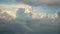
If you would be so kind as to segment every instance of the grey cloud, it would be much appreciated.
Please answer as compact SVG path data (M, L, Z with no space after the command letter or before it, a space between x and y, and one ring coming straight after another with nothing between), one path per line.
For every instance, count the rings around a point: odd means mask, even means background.
M58 14L58 20L57 20L60 24L60 11L56 14Z
M30 19L27 20L27 19L19 19L20 17L17 19L16 20L7 21L8 20L0 19L0 24L2 25L0 26L0 33L3 34L1 32L3 32L4 34L6 34L6 33L9 34L10 31L10 34L12 34L12 32L15 32L13 34L24 34L26 31L32 31L33 30L33 31L36 31L39 30L39 32L36 32L36 33L41 34L40 32L42 32L42 33L47 34L47 33L49 34L50 33L53 34L54 33L55 34L56 33L57 34L57 31L59 31L58 27L59 28L60 27L55 24L55 22L52 23L51 21L49 21L49 19L42 19L42 20L37 20L37 19L35 19L33 20L31 19L31 20ZM35 34L35 32L32 32L32 34ZM51 31L51 32L48 33L48 31ZM59 16L60 16L60 12L59 12ZM56 22L57 24L60 24ZM24 10L22 9L22 11ZM52 32L51 30L53 30ZM20 11L20 10L17 10ZM19 15L19 12L18 12ZM23 12L20 12L23 13ZM21 17L24 18L24 17ZM4 30L6 30L4 31ZM30 33L28 32L30 34ZM0 11L1 11L1 10ZM23 14L22 14L23 15ZM21 15L20 16L21 16ZM55 25L54 24L55 24ZM4 32L5 32L5 33Z
M60 0L14 0L17 2L26 4L35 6L44 5L60 5L59 2L60 4Z

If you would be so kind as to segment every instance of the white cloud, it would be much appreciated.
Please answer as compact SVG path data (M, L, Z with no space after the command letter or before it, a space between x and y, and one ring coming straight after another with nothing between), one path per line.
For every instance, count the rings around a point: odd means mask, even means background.
M32 13L32 19L37 19L35 18L40 19L42 19L48 17L50 19L54 19L54 20L59 16L55 13L56 14L52 14L42 13L38 13L38 11L35 12L32 8L34 7L31 6L22 4L18 5L5 5L7 4L3 5L5 4L0 4L0 8L3 9L7 9L7 11L4 11L15 19L16 17L17 11L20 7L21 8L25 9L25 13L27 14ZM16 12L15 12L8 9L13 9L11 8L16 8Z
M47 17L49 19L57 20L56 19L58 18L58 14L57 13L51 14L45 13L39 12L41 13L36 12L32 12L32 19L43 19Z
M0 4L0 8L7 8L5 9L14 8L26 8L31 7L31 6L23 4L10 4L12 5L4 4Z
M16 5L12 5L4 4L0 4L0 9L2 10L2 14L6 13L5 12L9 15L12 16L15 20L16 17L17 11L20 7L21 8L25 9L25 13L29 13L31 9L31 6L22 4ZM14 9L16 10L11 10Z

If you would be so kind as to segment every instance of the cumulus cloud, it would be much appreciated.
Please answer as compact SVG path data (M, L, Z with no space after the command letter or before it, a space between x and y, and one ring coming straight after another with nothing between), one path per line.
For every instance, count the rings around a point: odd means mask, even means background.
M3 13L5 12L14 18L15 19L16 18L16 14L19 14L17 12L19 8L21 8L25 10L24 13L28 15L31 13L32 15L32 19L38 18L36 19L42 19L46 17L48 17L50 19L54 19L54 20L59 16L55 13L56 14L52 14L42 13L39 13L31 8L34 8L28 5L23 4L19 5L5 5L7 4L3 5L5 4L0 4L0 8L3 9L7 9L5 10L3 10L2 14ZM15 11L16 12L9 10L12 9L13 9L16 8ZM8 7L9 8L7 8L7 7Z
M0 18L8 19L12 19L10 18L15 19L16 17L16 12L12 11L7 11L9 10L5 11L7 10L2 10L0 9L2 12L0 12Z
M9 22L9 24L6 24L3 27L9 30L8 31L11 30L15 32L16 31L16 33L18 33L18 31L21 32L21 31L25 33L27 31L29 32L37 32L37 31L42 31L44 29L45 32L47 29L51 29L54 30L56 27L55 26L56 26L55 22L53 22L53 24L51 23L51 21L48 20L48 21L46 19L45 20L43 19L44 17L46 17L47 15L45 15L45 13L38 13L38 12L35 13L34 11L32 16L35 15L35 18L37 16L38 19L39 19L39 20L36 20L36 19L33 20L31 19L31 20L26 20L25 18L24 20L19 19L20 17L17 20L15 19L15 21L12 22L13 21ZM49 19L51 19L51 16L55 18L56 15L55 14L50 15L48 14L48 16L50 16L50 18ZM41 16L43 18L40 20L39 18L41 17L38 17ZM11 12L7 12L8 14L11 14ZM10 23L12 23L10 24ZM46 30L45 29L46 28ZM17 30L19 30L17 31ZM13 13L13 12L12 12ZM18 13L17 13L18 14ZM29 13L28 13L29 14ZM52 16L53 15L53 16ZM0 20L1 21L1 20ZM47 21L47 22L46 21ZM49 21L49 22L48 22ZM57 22L56 22L57 23ZM58 23L59 24L59 23ZM12 24L12 25L11 25ZM27 24L27 25L26 24ZM55 26L54 26L55 25ZM57 27L58 28L58 27ZM16 29L15 29L16 28ZM22 29L21 28L22 28ZM25 32L24 31L25 31Z
M16 13L13 11L11 11L7 9L2 11L0 8L0 19L3 19L3 21L5 18L7 22L9 19L9 24L11 24L15 23L21 25L17 27L20 28L20 27L24 29L26 31L33 31L31 28L24 24L26 24L26 21L22 20L21 22L19 18L19 20L16 20ZM15 25L10 27L10 28L5 25L7 24L3 24L6 26L2 26L8 29L12 29L11 28L13 29ZM16 21L11 21L10 23L10 18L14 19ZM4 21L3 22L6 23ZM25 18L25 20L26 20L26 19ZM1 23L1 20L0 21ZM8 26L9 26L9 25L8 24Z
M51 14L43 12L44 13L40 12L34 11L32 12L31 12L27 15L31 14L32 15L32 19L43 19L47 17L48 19L55 20L58 18L58 14L57 13Z
M19 9L20 8L24 9L25 11L25 13L29 13L32 9L32 7L28 5L23 4L13 5L4 4L0 4L0 9L3 11L0 13L4 14L5 12L9 15L13 17L15 20L17 12ZM14 10L13 11L13 9L14 9Z
M6 4L0 4L0 9L2 9L0 10L0 16L4 16L2 18L7 18L8 15L11 18L11 16L15 19L15 21L11 21L11 22L9 22L9 24L5 24L4 27L6 27L6 29L8 29L9 30L10 29L10 30L14 30L15 31L15 28L16 28L16 30L21 30L20 28L22 28L23 31L24 29L28 31L31 31L32 32L32 31L43 31L43 30L45 31L49 29L49 32L51 28L54 31L56 30L56 27L57 27L58 30L58 27L56 26L56 23L59 24L60 24L55 21L55 22L53 22L53 25L49 19L54 19L55 20L57 17L59 20L58 22L60 22L60 19L59 18L60 18L60 12L59 12L59 15L56 13L55 14L47 14L47 13L38 13L38 11L34 12L33 9L31 8L31 6L28 5L33 5L33 6L39 5L40 6L40 5L48 5L51 4L51 5L54 5L55 2L55 5L60 5L58 4L59 2L58 0L16 0L17 2L23 3L21 5L6 5ZM30 20L29 19L27 20L27 19L23 19L23 20L19 19L20 17L18 19L15 19L16 18L16 14L18 14L18 13L16 13L19 8L22 8L25 9L25 14L30 15L31 14L31 16L28 17L28 18L32 16L32 19ZM12 8L15 9L16 7L17 9L15 10L16 12L13 11L11 10ZM10 23L14 23L14 24L10 25ZM46 18L47 17L48 19L46 19L44 20L44 18ZM3 22L6 22L6 21L3 21ZM19 31L19 33L21 32ZM8 20L9 18L7 19ZM1 11L1 10L3 10ZM36 18L38 18L36 19ZM15 23L17 23L15 24ZM16 25L16 24L18 24ZM15 0L14 0L15 1ZM57 2L56 1L57 1ZM6 10L5 10L6 9ZM2 15L3 14L3 15ZM5 16L6 16L6 17ZM59 18L58 17L59 17ZM38 20L37 20L38 19ZM0 20L1 21L1 20ZM42 24L43 23L43 24ZM27 24L27 25L26 25ZM7 26L8 26L8 27ZM45 29L46 28L46 29ZM54 30L55 29L55 30ZM34 32L35 33L35 32ZM55 32L54 33L55 33Z

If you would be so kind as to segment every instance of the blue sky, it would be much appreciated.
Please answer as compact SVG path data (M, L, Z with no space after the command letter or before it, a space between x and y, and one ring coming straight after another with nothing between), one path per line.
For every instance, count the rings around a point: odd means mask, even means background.
M0 4L5 4L12 3L12 1L10 0L0 0Z
M0 4L15 4L17 3L12 0L0 0Z

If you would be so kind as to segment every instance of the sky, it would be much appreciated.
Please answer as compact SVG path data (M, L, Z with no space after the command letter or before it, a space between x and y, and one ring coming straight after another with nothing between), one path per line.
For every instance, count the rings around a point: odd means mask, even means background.
M15 26L16 25L19 28L22 27L23 30L25 29L25 30L31 31L31 32L37 32L37 31L49 31L51 32L50 29L52 29L55 33L58 29L57 27L59 27L59 22L60 22L60 0L0 0L0 18L4 19L3 18L6 19L7 21L9 21L9 23L14 23L15 22L15 24L13 24L13 26L11 26L10 24L9 25L8 24L6 25L6 24L2 26L5 27L9 29L10 25L12 30L14 30ZM21 12L22 15L21 16L19 12ZM10 21L12 21L10 22ZM16 25L16 24L18 24ZM12 20L13 19L13 20ZM1 22L1 21L0 21ZM4 21L5 22L5 21ZM27 24L27 25L26 25ZM7 25L8 25L8 26ZM18 26L17 25L18 25ZM48 29L48 30L47 29ZM53 33L52 34L53 34Z

